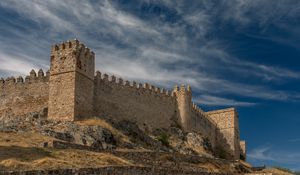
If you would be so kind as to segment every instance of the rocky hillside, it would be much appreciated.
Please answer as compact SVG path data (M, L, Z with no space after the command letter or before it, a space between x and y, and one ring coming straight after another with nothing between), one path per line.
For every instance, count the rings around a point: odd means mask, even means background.
M237 173L252 172L248 167L238 162L232 162L217 158L213 154L211 145L207 139L196 133L185 133L179 128L173 127L168 130L159 129L151 133L148 133L142 130L134 123L127 121L120 121L120 122L97 119L92 119L73 122L51 122L46 120L46 110L38 113L32 113L25 116L2 116L0 119L0 174L18 173L10 171L31 171L32 174L41 174L41 171L52 171L56 170L58 174L65 174L69 171L76 171L80 174L91 174L89 172L103 172L110 171L122 174L148 174L159 174L159 172L166 174L182 174L217 173ZM106 169L110 166L110 170Z

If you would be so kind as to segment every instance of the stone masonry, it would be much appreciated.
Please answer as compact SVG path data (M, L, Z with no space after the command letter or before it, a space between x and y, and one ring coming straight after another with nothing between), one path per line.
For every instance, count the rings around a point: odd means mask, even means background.
M63 43L60 46L56 45L52 47L51 56L50 76L49 87L49 100L48 104L49 110L49 120L70 120L79 119L85 116L93 116L93 107L94 73L94 65L95 57L93 52L92 52L77 40L74 41Z
M130 82L114 76L109 76L98 71L95 73L95 54L83 44L76 40L66 42L52 46L50 61L50 69L45 76L43 71L39 69L38 76L33 69L25 80L21 77L16 78L10 77L6 79L0 79L0 115L20 116L30 112L36 112L48 107L48 120L54 120L73 121L93 117L107 118L117 120L129 120L137 123L141 129L152 131L159 128L168 128L172 126L180 126L185 132L196 132L200 133L208 138L215 149L222 148L230 155L229 159L238 160L241 155L245 157L246 144L245 141L240 142L240 134L238 120L238 114L234 108L205 112L192 102L192 90L190 86L181 85L180 87L177 86L171 91L145 83Z

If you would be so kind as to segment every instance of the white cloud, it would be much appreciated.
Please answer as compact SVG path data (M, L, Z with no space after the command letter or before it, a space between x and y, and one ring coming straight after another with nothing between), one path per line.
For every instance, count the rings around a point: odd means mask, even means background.
M262 147L251 150L251 151L246 155L250 158L258 160L267 160L276 161L276 158L271 154L267 152L270 151L271 147L269 146L266 147Z
M300 138L294 138L287 141L291 142L300 142Z
M283 151L285 152L273 150L273 147L271 146L261 146L263 147L258 147L251 150L247 155L251 160L268 161L275 162L273 163L288 164L294 164L296 165L300 163L300 154L299 152L295 152Z
M224 45L216 39L206 39L205 35L213 29L213 21L216 17L216 11L211 10L215 5L210 1L202 1L191 6L182 2L164 1L163 3L176 12L180 19L171 23L161 21L159 17L151 19L142 19L130 12L120 9L111 1L101 1L93 4L88 1L38 1L12 0L10 1L1 1L0 6L10 9L18 13L25 19L31 19L34 23L35 27L26 30L22 30L23 25L16 23L15 19L5 19L14 24L5 28L0 28L0 32L4 30L11 35L17 37L17 41L12 39L8 36L0 34L0 51L2 64L6 65L2 70L13 71L17 65L24 64L19 70L23 74L30 67L36 68L41 67L46 68L49 61L49 51L50 44L75 37L88 45L96 54L96 67L102 71L121 76L132 80L147 81L170 88L177 83L190 83L195 91L206 93L202 97L202 102L208 104L223 104L245 106L250 106L253 104L220 97L224 94L229 94L275 100L283 100L298 99L299 95L288 92L272 89L264 85L254 85L233 81L231 77L224 77L227 71L231 71L232 76L262 78L270 82L274 80L278 81L288 78L300 78L299 73L283 68L246 61L236 58L229 54ZM237 1L236 6L230 7L228 3L223 13L229 13L231 9L238 9L231 14L227 14L226 18L238 21L247 21L248 17L245 12L254 7L251 1ZM188 29L192 31L193 36L189 35ZM161 1L154 1L160 4Z
M256 105L256 103L240 101L235 101L237 100L230 99L219 97L207 95L202 95L194 98L194 102L201 104L208 105L212 105L229 106L252 106Z
M19 75L29 75L29 72L33 69L38 69L42 67L39 67L35 64L31 62L8 55L2 54L0 52L0 62L2 63L0 69L0 71L8 72L8 71L12 73L12 75L16 76Z

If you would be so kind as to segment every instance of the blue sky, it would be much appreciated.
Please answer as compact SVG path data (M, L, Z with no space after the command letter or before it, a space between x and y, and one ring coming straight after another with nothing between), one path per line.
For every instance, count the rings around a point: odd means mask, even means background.
M235 105L240 115L241 138L246 140L248 145L248 161L256 165L280 165L296 170L300 170L300 40L300 0L188 0L181 1L169 0L157 0L74 1L68 0L64 1L54 0L45 1L31 0L2 0L0 4L0 77L26 75L32 68L48 70L49 66L49 57L51 44L77 38L93 50L96 54L96 69L128 79L148 82L171 89L175 84L190 83L193 89L194 101L205 110L218 109Z

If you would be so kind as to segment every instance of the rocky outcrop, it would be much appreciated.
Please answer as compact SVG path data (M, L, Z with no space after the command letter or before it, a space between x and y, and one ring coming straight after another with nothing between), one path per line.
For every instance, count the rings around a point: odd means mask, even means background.
M96 151L104 150L109 149L114 149L116 143L112 134L109 130L106 129L99 126L84 126L80 125L70 122L64 122L62 126L63 127L57 127L54 129L50 129L46 128L42 131L44 135L47 135L55 138L61 140L72 143L86 146L91 148Z
M46 120L46 115L47 111L45 108L43 111L39 112L30 113L26 115L22 116L12 116L14 117L6 116L1 116L0 121L0 132L27 132L32 131L40 133L47 136L53 137L58 140L60 140L61 145L72 145L73 149L77 144L79 148L88 148L97 151L111 149L115 149L116 142L114 138L112 133L108 130L102 127L98 126L87 126L79 125L74 122L70 122L50 121ZM59 144L49 144L45 143L44 145L54 145L54 146ZM80 146L85 146L81 147Z
M214 158L211 153L211 145L208 139L198 133L184 132L178 127L171 127L168 129L157 129L152 132L142 130L136 123L124 120L118 122L110 120L103 124L105 120L96 119L88 122L86 121L71 122L61 121L46 121L47 109L40 112L29 113L28 115L20 116L0 116L0 132L12 132L16 133L25 132L35 132L52 138L48 140L43 140L35 145L38 147L53 147L59 149L69 149L90 150L83 152L98 151L104 151L109 153L124 160L128 160L134 166L114 167L110 166L103 168L69 169L45 170L41 170L17 172L2 172L6 174L100 174L193 174L215 174L206 172L222 169L222 172L244 172L243 168L234 169L240 165L233 166L232 162L226 160ZM120 133L129 141L124 145L116 142ZM130 148L128 149L114 149L118 146L120 148ZM208 167L203 167L198 165L207 165ZM0 166L0 170L5 169Z
M58 140L54 143L44 143L45 146L53 145L58 148L70 148L87 149L96 151L105 150L110 150L116 148L116 141L111 131L98 125L80 125L75 122L61 121L50 121L46 120L47 114L47 107L43 111L30 113L23 116L0 116L0 131L5 132L22 132L35 131ZM179 152L179 153L192 155L201 154L211 153L212 149L208 139L204 138L202 135L195 133L184 133L179 127L171 127L168 129L157 129L151 133L147 133L141 129L139 127L136 123L126 120L115 122L117 121L110 120L111 125L129 138L131 142L119 146L126 148L133 149L139 147L147 148L147 149L171 152Z
M146 148L148 148L156 150L162 150L166 151L169 149L159 141L156 139L151 137L142 130L139 127L136 123L125 120L118 122L111 121L112 125L117 129L121 131L122 131L122 133L128 136L132 142L133 143L132 147L136 147L140 146Z

